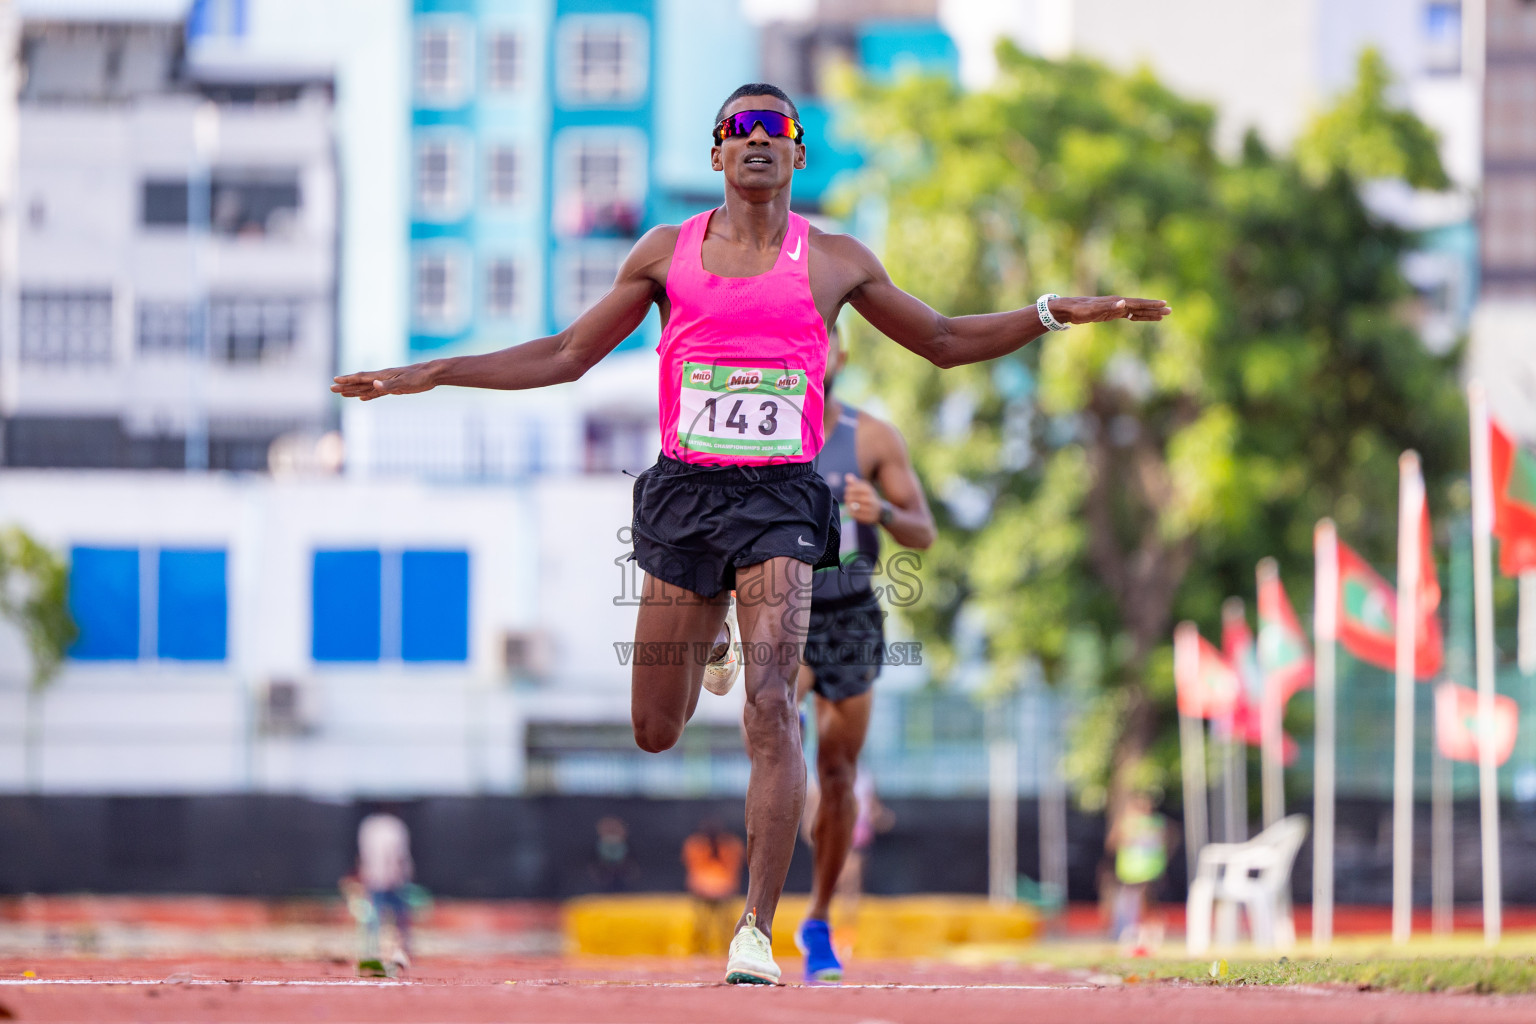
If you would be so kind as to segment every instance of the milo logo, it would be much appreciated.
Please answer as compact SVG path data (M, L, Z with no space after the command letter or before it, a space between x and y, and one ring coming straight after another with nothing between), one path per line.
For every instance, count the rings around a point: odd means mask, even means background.
M713 377L713 373L712 369L706 368L698 368L693 370L690 376L690 383L699 384L708 384L712 382Z
M761 372L754 370L742 370L732 373L727 383L727 390L738 390L758 387L762 381Z
M775 386L779 390L792 390L799 386L801 378L798 374L787 374L778 378Z

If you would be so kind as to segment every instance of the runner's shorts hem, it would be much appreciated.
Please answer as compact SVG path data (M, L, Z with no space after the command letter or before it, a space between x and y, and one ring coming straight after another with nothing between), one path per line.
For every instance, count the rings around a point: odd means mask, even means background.
M633 492L633 557L649 575L709 598L736 587L737 569L786 556L818 568L837 567L840 542L839 515L830 488L812 463L785 463L760 466L705 467L692 465L661 454L656 464L637 476Z
M864 694L871 689L885 659L883 622L884 614L877 596L871 591L864 600L850 603L840 599L833 608L813 602L803 659L813 672L813 689L819 696L834 703Z

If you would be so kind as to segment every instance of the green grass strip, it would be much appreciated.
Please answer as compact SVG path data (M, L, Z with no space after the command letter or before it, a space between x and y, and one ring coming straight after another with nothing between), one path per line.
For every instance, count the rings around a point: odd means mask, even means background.
M1494 994L1523 994L1536 992L1536 958L1525 956L1472 956L1462 957L1385 958L1354 961L1327 959L1291 959L1285 956L1276 960L1146 961L1123 960L1101 965L1101 969L1129 981L1183 980L1214 985L1343 985L1365 990Z

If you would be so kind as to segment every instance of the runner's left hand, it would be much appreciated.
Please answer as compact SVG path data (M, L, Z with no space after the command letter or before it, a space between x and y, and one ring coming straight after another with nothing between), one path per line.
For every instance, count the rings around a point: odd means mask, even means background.
M882 499L872 484L852 474L845 474L844 502L853 518L860 523L871 525L878 523L882 507Z
M1092 297L1068 297L1049 300L1048 305L1052 316L1062 323L1075 324L1102 322L1121 318L1136 321L1159 321L1172 312L1166 301L1159 299L1130 298L1119 296L1096 296Z

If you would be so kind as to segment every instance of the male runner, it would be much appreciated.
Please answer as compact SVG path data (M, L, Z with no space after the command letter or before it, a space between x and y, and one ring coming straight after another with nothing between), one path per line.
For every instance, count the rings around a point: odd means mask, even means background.
M816 696L818 798L811 833L814 866L810 905L795 939L805 958L805 980L824 983L842 980L842 967L833 947L829 925L831 900L846 865L860 813L856 785L859 757L868 730L874 681L880 670L884 651L883 610L872 579L878 568L881 527L906 548L926 549L934 540L936 529L921 486L910 464L904 439L894 426L841 402L834 392L835 380L848 358L834 327L825 383L824 420L826 439L817 464L843 509L841 566L814 573L810 623L798 682L797 699L814 689Z
M756 83L738 88L722 108L713 134L712 167L725 175L724 204L680 224L653 227L631 249L611 290L561 332L506 349L336 377L332 391L366 400L420 392L442 385L524 390L578 379L640 325L653 302L661 315L659 412L663 453L635 483L635 557L647 574L638 612L632 675L632 720L637 744L646 751L664 751L677 741L697 702L705 665L685 652L712 649L734 588L747 665L745 721L752 767L746 801L749 870L746 903L726 968L730 983L778 983L769 939L804 804L805 779L794 693L809 606L809 571L835 562L839 540L832 495L813 464L823 442L823 393L828 326L849 303L877 330L943 368L1009 354L1054 326L1122 319L1158 321L1170 311L1161 299L1042 297L1035 307L948 319L896 287L875 255L851 236L822 232L789 210L793 170L805 167L807 149L795 106L779 88Z

